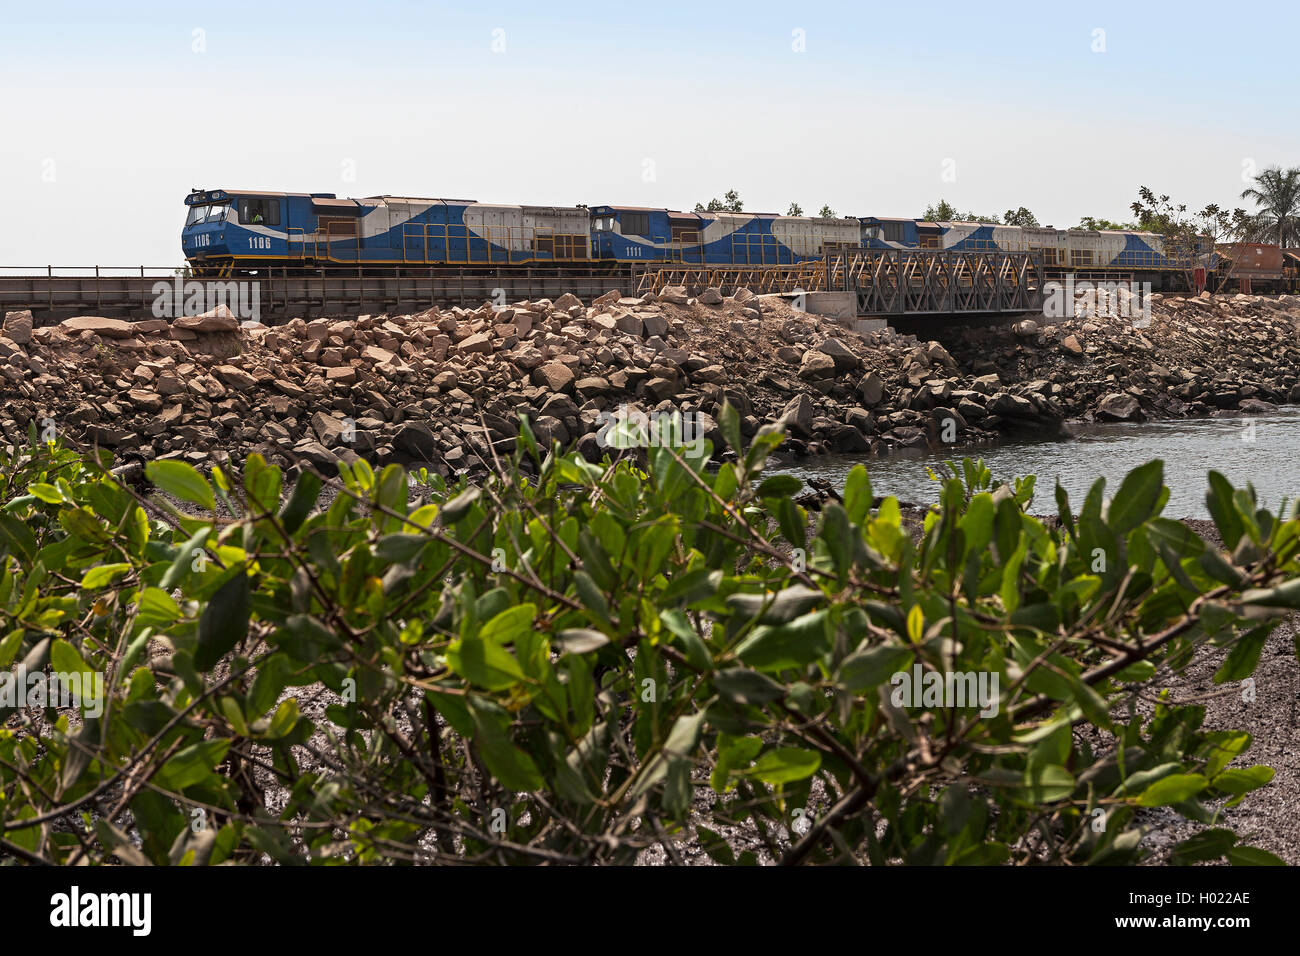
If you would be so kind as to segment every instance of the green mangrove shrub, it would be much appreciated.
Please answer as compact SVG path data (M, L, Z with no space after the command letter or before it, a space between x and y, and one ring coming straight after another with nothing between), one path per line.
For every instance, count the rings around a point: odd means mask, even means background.
M1223 810L1270 781L1272 770L1248 763L1249 734L1203 728L1204 707L1176 700L1164 684L1204 645L1223 649L1216 681L1245 696L1267 635L1300 600L1296 515L1260 509L1253 494L1211 473L1208 504L1225 548L1212 547L1184 524L1160 516L1168 494L1158 460L1132 471L1108 500L1099 480L1076 513L1059 487L1051 520L1030 515L1034 481L996 482L982 463L966 461L938 479L936 504L910 522L894 498L875 498L865 468L853 468L840 497L813 508L796 477L763 470L783 435L765 428L745 447L736 413L727 406L718 421L734 456L711 471L709 445L648 447L641 458L592 464L575 452L539 449L525 420L515 454L476 486L357 462L333 480L304 469L292 484L255 454L235 473L164 460L149 463L150 497L114 475L108 456L36 441L0 457L0 678L0 855L19 862L163 864L631 863L650 851L677 862L699 851L722 863L1127 864L1141 861L1148 808L1167 807L1203 826L1173 849L1173 862L1278 863L1223 824Z

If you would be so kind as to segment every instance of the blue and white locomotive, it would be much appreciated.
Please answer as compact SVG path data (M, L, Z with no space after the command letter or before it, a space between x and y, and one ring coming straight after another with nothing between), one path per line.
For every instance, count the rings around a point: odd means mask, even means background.
M271 267L387 267L442 265L511 265L590 259L590 217L587 209L484 204L470 200L409 198L386 196L344 200L325 193L287 193L224 189L192 192L185 200L190 209L182 239L185 256L198 274L259 270Z
M185 201L189 211L182 237L183 252L198 275L244 274L272 268L349 270L449 267L570 266L609 267L669 263L739 267L792 265L847 251L888 248L975 251L1039 252L1047 272L1120 273L1158 280L1184 270L1187 263L1168 252L1163 236L1139 231L1091 231L880 217L827 218L736 212L686 212L657 208L603 205L568 207L490 204L469 200L381 196L343 200L332 194L220 189L192 191Z

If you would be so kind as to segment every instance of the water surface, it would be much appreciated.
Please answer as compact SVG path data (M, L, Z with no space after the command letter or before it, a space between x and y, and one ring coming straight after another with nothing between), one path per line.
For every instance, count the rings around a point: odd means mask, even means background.
M946 452L911 451L887 456L829 455L780 464L774 470L829 480L839 489L853 464L866 465L875 493L925 505L935 500L938 485L928 477L927 468L937 471L944 461L983 457L997 480L1032 474L1037 476L1037 492L1032 510L1036 513L1055 513L1053 489L1058 480L1069 493L1072 506L1077 512L1089 487L1099 476L1107 479L1107 492L1113 494L1126 472L1156 457L1165 461L1165 481L1172 493L1164 514L1169 517L1208 517L1205 501L1207 471L1219 470L1237 487L1253 482L1260 504L1276 513L1283 499L1300 497L1300 408L1285 408L1272 415L1129 424L1123 423L1081 426L1073 440L1018 441Z

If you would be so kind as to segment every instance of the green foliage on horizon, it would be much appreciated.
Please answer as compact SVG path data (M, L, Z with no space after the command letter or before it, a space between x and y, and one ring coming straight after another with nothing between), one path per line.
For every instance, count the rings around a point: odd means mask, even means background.
M999 484L980 462L953 464L915 542L894 498L875 499L865 468L851 470L842 497L810 515L798 503L800 480L763 469L783 435L766 427L744 448L738 414L726 405L718 424L737 456L710 471L711 447L648 447L643 460L591 464L574 452L538 448L525 420L515 457L480 485L411 482L401 467L345 466L337 483L305 471L289 489L279 469L250 456L239 479L215 467L209 479L183 463L152 463L148 477L189 509L141 499L94 458L38 441L0 456L0 665L105 673L106 707L98 717L50 708L5 709L0 739L0 852L27 862L149 864L463 862L496 863L627 863L651 845L692 841L720 863L756 863L758 853L727 845L722 827L749 826L765 857L785 863L1139 863L1144 808L1166 806L1211 828L1175 846L1174 861L1278 862L1224 828L1219 808L1268 783L1273 771L1248 764L1249 734L1203 728L1204 707L1174 700L1162 682L1205 643L1228 651L1216 679L1234 685L1254 672L1265 637L1299 600L1297 517L1277 518L1216 474L1208 503L1228 550L1220 552L1160 512L1168 495L1159 461L1135 469L1108 500L1099 481L1076 513L1059 487L1055 522L1032 516L1033 478ZM996 713L893 698L893 675L915 672L997 674ZM333 696L309 714L306 698L323 684Z
M743 212L743 202L735 189L729 189L722 199L713 198L706 204L697 203L693 211L697 213L706 212Z

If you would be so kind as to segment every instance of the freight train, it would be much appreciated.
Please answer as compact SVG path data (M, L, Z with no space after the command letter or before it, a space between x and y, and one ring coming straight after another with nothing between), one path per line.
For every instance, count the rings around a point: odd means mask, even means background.
M343 200L332 194L216 189L192 191L184 202L190 208L182 234L183 252L195 275L247 275L270 269L393 273L393 269L534 267L610 269L638 264L730 266L792 265L847 251L886 248L1039 252L1048 274L1070 271L1096 278L1119 275L1167 289L1186 279L1188 260L1169 251L1161 235L1139 231L1063 230L968 222L928 222L912 219L868 217L826 218L733 212L685 212L656 208L603 205L567 207L490 204L469 200L380 196Z

